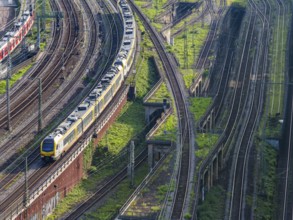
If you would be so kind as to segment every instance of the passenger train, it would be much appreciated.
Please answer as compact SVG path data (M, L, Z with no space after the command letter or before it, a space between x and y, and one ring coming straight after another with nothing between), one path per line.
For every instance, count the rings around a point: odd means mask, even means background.
M105 109L112 98L120 88L132 64L134 58L136 45L136 27L133 14L125 0L121 0L118 5L121 12L124 28L122 43L119 51L112 65L95 88L92 91L72 113L51 133L42 141L40 148L40 153L43 160L58 160L67 150L71 148L78 139L93 123L101 113Z
M9 53L13 52L16 47L20 44L24 37L25 37L32 27L34 22L34 12L33 14L32 6L30 6L30 9L24 12L17 23L15 25L13 29L5 34L3 38L0 42L0 62L5 59L8 55Z

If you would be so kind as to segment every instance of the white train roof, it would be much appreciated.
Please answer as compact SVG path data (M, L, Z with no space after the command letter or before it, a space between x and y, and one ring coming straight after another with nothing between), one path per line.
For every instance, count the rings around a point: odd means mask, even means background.
M129 52L132 46L134 40L135 34L134 22L133 15L126 1L122 0L120 3L122 9L123 15L123 23L125 30L123 36L123 40L122 44L113 64L98 84L92 91L86 99L77 107L75 109L51 134L45 138L52 138L59 137L67 131L76 121L81 119L90 107L95 104L95 102L102 94L106 90L109 85L111 81L115 76L117 74L123 69L123 65L125 65L127 58Z

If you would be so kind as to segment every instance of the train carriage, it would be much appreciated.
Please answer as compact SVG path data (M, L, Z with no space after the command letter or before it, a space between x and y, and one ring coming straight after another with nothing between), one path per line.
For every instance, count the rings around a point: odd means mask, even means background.
M22 15L19 22L16 23L14 27L14 31L10 31L6 33L4 37L0 42L0 62L7 57L9 53L13 52L16 47L20 44L24 37L25 37L32 27L34 22L34 14L30 8L31 11L25 11Z

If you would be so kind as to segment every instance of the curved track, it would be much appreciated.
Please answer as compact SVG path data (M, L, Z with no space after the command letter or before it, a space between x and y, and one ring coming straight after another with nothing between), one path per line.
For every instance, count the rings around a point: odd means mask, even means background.
M33 188L43 177L50 169L58 167L58 166L61 162L61 160L57 162L48 166L42 166L32 174L29 181L30 183L30 188ZM20 198L23 192L23 185L20 185L16 191L5 201L4 201L0 204L0 208L1 212L9 207L9 204L11 204L19 198ZM96 22L90 8L91 6L85 1L83 1L83 4L87 13L91 16L92 22ZM97 25L93 25L91 34L94 36L91 40L95 41L97 35L96 33L97 29ZM38 155L36 161L31 161L31 163L37 163L41 164L40 158L39 156L38 149L37 147L35 154L37 154ZM111 44L111 50L117 50L114 48L117 48L116 44L120 43L116 39L114 45ZM106 60L107 63L111 63L112 62L111 58L112 56L110 54L109 56ZM107 67L107 65L103 66L99 71L104 71ZM66 159L70 153L63 158L63 160L67 160ZM112 38L118 37L113 35L111 38L114 37ZM94 50L94 46L90 49ZM91 53L88 53L89 57ZM84 64L85 66L88 64ZM98 77L101 78L101 76Z
M168 80L170 84L175 101L178 116L179 126L180 131L181 135L180 139L181 145L181 149L177 153L181 154L180 164L176 192L172 209L172 219L179 219L183 218L183 210L186 202L188 183L189 178L190 158L190 145L191 147L190 138L191 137L190 130L190 125L187 107L185 101L183 90L180 85L176 75L177 74L176 69L168 56L163 43L157 33L154 29L150 24L147 19L133 2L129 1L133 9L137 14L142 21L145 27L149 34L152 41L156 48L160 58L162 60L163 66L167 75Z
M263 82L265 81L265 73L267 70L268 47L269 39L269 23L266 16L254 1L248 1L252 11L255 11L261 23L260 32L254 38L257 44L256 49L256 53L254 53L253 58L250 62L249 66L250 70L249 71L250 81L246 98L243 108L245 109L240 115L239 122L235 124L238 127L235 127L234 136L238 139L231 142L235 145L233 160L230 175L229 186L229 190L231 193L231 198L226 199L230 201L230 203L226 203L226 209L230 211L225 215L225 219L247 219L251 217L253 211L246 203L246 197L248 189L247 182L252 180L254 177L252 173L253 171L253 143L254 133L256 130L259 123L263 105L265 91Z
M70 16L69 13L67 16L71 18L68 23L69 27L69 33L64 40L65 44L63 54L58 56L54 59L55 61L51 67L46 61L43 61L41 66L39 66L37 70L32 74L31 73L30 78L34 78L38 76L42 70L44 71L43 67L47 67L50 66L50 70L47 69L48 73L42 78L43 92L45 92L60 75L61 71L61 67L63 66L63 62L66 62L76 46L77 40L77 33L75 33L75 27L78 23L77 18L79 16L75 13ZM36 100L38 96L38 87L30 88L30 92L26 91L25 95L21 95L20 93L14 94L18 97L12 96L11 99L12 99L11 104L11 118L12 120L22 112ZM3 107L0 113L0 127L5 126L7 119L5 113L3 115ZM75 12L73 5L63 0L63 4L66 11L71 12ZM14 99L17 98L17 100Z

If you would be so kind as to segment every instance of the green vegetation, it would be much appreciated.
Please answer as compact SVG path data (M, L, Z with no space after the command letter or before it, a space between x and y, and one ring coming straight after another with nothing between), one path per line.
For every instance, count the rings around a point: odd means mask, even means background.
M184 31L175 37L173 46L170 45L166 46L168 51L173 53L179 61L180 67L180 72L182 73L185 84L188 89L191 85L193 80L198 73L192 66L195 62L199 55L201 49L207 36L210 26L206 24L203 27L201 22L192 25L188 25L186 33ZM161 7L167 2L166 0L158 1L154 3L147 1L135 0L136 5L140 7L144 14L152 21L152 25L160 31L164 25L160 23L156 23L156 15L162 14L166 10ZM185 22L189 22L192 18L193 19L199 15L199 10L193 10L192 14L183 20L179 22L176 26L172 28L172 33L176 32L180 27L181 29ZM184 66L184 41L187 37L187 49L188 59L187 66ZM194 2L193 0L189 2Z
M258 181L258 194L263 196L257 196L257 206L255 212L256 219L271 219L275 216L277 207L275 201L276 196L277 192L277 175L276 177L277 171L277 151L270 145L257 139L256 142L258 149L259 153L262 157L260 166L261 169Z
M163 184L165 185L159 185L157 188L156 198L159 202L163 202L163 200L164 200L169 187L169 185L167 184Z
M140 60L137 70L136 80L137 93L136 93L138 98L142 100L142 99L151 88L158 79L158 76L154 73L156 73L155 64L153 59L152 56L147 53L145 53L143 58L141 59Z
M175 37L174 41L174 45L172 50L178 59L181 67L183 68L184 66L184 41L186 37L187 39L188 59L188 67L191 67L195 60L198 56L200 52L202 46L207 36L209 29L210 25L204 25L202 28L201 24L197 23L195 24L187 27L186 33L183 31L182 33ZM176 31L176 26L175 29Z
M217 134L205 133L201 133L196 135L196 141L198 145L199 150L196 150L195 154L197 158L203 159L205 158L216 143L218 141L219 135Z
M43 51L44 51L47 44L47 38L48 40L51 34L51 23L53 20L53 18L46 18L45 26L45 30L40 33L41 42L40 43L40 50ZM36 42L37 38L37 29L36 25L34 25L31 30L31 31L27 36L26 40L29 44L33 44ZM37 0L36 3L36 12L38 15L42 14L42 4L43 0ZM48 13L52 11L49 0L45 0L45 13ZM35 22L37 22L36 20Z
M236 6L240 7L238 6L242 7L246 7L247 1L248 0L227 0L227 6L231 6L238 7Z
M288 28L288 24L289 20L286 15L280 15L279 19L281 20L285 19L285 27L282 27L282 25L277 23L277 18L276 20L276 24L274 24L273 35L273 41L270 47L271 64L270 73L270 82L278 84L270 84L268 88L269 88L268 96L270 97L269 112L272 116L273 115L281 113L282 115L283 111L284 92L285 86L281 83L284 83L285 76L285 72L286 50L287 42Z
M280 122L281 118L282 120L281 115L278 114L274 116L268 116L266 124L265 132L266 134L266 138L276 139L280 138L282 123Z
M33 64L32 63L28 65L21 69L15 74L13 74L10 80L10 87L11 87L21 78L22 78L23 75L31 68ZM0 94L2 94L6 93L6 80L0 80Z
M166 120L158 129L155 133L152 139L157 140L167 140L176 141L177 133L177 116L176 118L174 114L171 114Z
M158 74L156 71L154 59L156 59L157 55L153 50L154 47L148 35L144 33L144 28L140 20L136 19L136 21L138 25L140 30L142 30L141 52L138 58L136 65L136 72L137 74L133 77L135 78L131 77L127 80L129 81L134 81L136 85L137 91L137 98L142 101L143 98L147 93L154 85L159 78Z
M198 219L201 220L221 219L222 219L224 208L225 203L223 202L225 197L225 193L224 189L219 186L214 186L216 187L212 187L210 191L206 194L205 199L202 204L201 203L198 207Z
M166 85L165 82L163 82L158 89L147 101L148 102L162 102L164 98L168 100L172 98L171 97Z
M197 73L192 69L192 65L194 64L198 57L201 49L204 43L208 33L210 26L208 25L201 26L201 24L197 23L195 24L187 27L186 33L184 32L175 37L174 42L174 46L172 47L172 51L175 55L177 58L180 64L181 73L183 74L183 78L186 86L188 89L192 83L192 81L196 76ZM187 66L183 66L185 65L184 49L184 42L186 38L187 46ZM176 31L176 26L175 29Z
M113 125L109 129L106 135L102 139L99 143L99 147L103 147L107 146L110 153L115 154L119 153L121 150L135 134L143 129L145 125L144 116L144 110L143 106L139 103L135 102L128 102L123 109L119 117Z
M118 185L116 192L115 192L108 198L107 199L103 205L91 213L85 214L85 218L88 219L102 220L105 219L105 220L110 219L113 215L117 214L117 210L123 205L134 190L134 188L130 188L129 185L129 180L127 179L122 182L122 183ZM139 168L135 174L135 184L138 185L144 178L147 175L148 171L148 167L146 163L145 165Z
M84 150L83 153L83 169L86 170L90 168L91 166L94 153L94 149L92 141Z
M152 21L152 25L158 29L160 30L163 26L162 24L154 22L156 16L161 14L164 11L163 6L167 1L167 0L156 1L154 2L147 1L135 0L136 5L138 5L141 9L144 14Z
M198 97L194 97L196 98L190 98L190 102L191 104L190 109L193 114L195 121L198 121L205 113L208 108L212 102L212 99L210 98Z

